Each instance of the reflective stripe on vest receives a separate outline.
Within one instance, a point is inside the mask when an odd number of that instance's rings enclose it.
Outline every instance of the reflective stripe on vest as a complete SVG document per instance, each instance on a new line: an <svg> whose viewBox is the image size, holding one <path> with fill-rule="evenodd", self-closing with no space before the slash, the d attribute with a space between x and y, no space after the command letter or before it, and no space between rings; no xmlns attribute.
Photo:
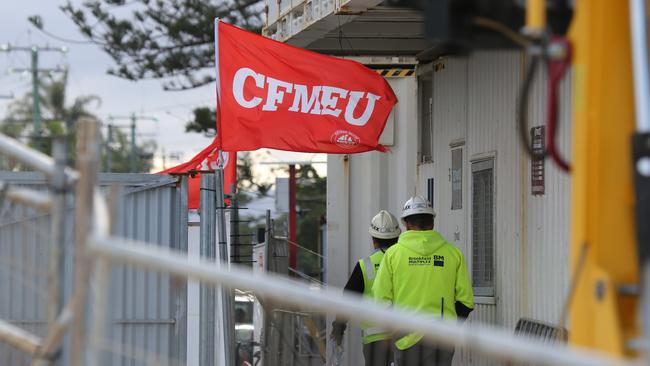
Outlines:
<svg viewBox="0 0 650 366"><path fill-rule="evenodd" d="M367 279L371 281L375 279L375 273L374 266L372 262L370 257L364 257L363 260L366 271Z"/></svg>
<svg viewBox="0 0 650 366"><path fill-rule="evenodd" d="M363 275L364 285L364 296L371 298L372 296L372 288L379 266L384 255L383 251L381 249L377 249L369 256L358 261ZM361 322L360 327L362 331L362 340L363 344L366 344L390 338L390 333L378 327L371 323Z"/></svg>
<svg viewBox="0 0 650 366"><path fill-rule="evenodd" d="M373 335L382 334L386 333L386 330L382 328L378 327L371 327L363 329L362 330L362 337L368 337Z"/></svg>

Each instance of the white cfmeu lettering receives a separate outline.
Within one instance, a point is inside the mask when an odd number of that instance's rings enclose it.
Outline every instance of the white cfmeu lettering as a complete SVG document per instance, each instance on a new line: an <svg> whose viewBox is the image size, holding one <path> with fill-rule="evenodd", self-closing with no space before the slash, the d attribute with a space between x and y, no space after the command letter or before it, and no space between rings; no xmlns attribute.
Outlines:
<svg viewBox="0 0 650 366"><path fill-rule="evenodd" d="M233 94L237 103L246 108L253 108L259 105L263 100L259 97L254 97L249 100L245 100L244 93L245 83L247 78L252 77L255 82L255 86L259 88L263 88L265 79L264 75L259 74L249 68L240 68L235 74L233 81Z"/></svg>
<svg viewBox="0 0 650 366"><path fill-rule="evenodd" d="M285 92L277 88L281 87L285 89L286 93L291 93L293 89L293 84L284 81L269 77L267 77L268 92L267 95L266 103L263 105L262 110L267 111L276 111L278 103L282 104Z"/></svg>
<svg viewBox="0 0 650 366"><path fill-rule="evenodd" d="M337 117L341 114L341 109L336 109L339 98L345 98L349 92L347 90L335 87L323 86L322 89L321 100L321 104L323 107L321 114L326 115L331 115Z"/></svg>
<svg viewBox="0 0 650 366"><path fill-rule="evenodd" d="M312 92L310 97L308 90L306 85L295 84L294 87L295 93L294 100L292 106L287 110L294 112L309 113L318 115L321 114L321 106L318 100L319 95L321 90L321 86L317 86L313 87Z"/></svg>
<svg viewBox="0 0 650 366"><path fill-rule="evenodd" d="M381 97L370 92L358 91L350 91L342 88L331 86L309 86L272 78L256 72L249 68L240 68L235 74L233 81L233 95L238 104L245 108L256 108L260 106L263 111L276 111L283 106L285 99L293 94L293 99L287 111L315 115L326 115L338 118L343 114L343 119L351 125L360 126L367 124L373 114L376 103ZM248 78L253 79L257 91L254 95L266 96L264 98L256 96L246 99L244 95L245 85ZM356 109L365 100L365 108L358 118Z"/></svg>
<svg viewBox="0 0 650 366"><path fill-rule="evenodd" d="M365 109L363 114L358 118L354 118L354 112L360 100L363 96L365 92L354 91L350 93L349 101L345 113L345 120L352 125L361 126L365 125L368 121L372 114L376 101L380 99L380 97L371 93L365 93L367 100L367 105Z"/></svg>

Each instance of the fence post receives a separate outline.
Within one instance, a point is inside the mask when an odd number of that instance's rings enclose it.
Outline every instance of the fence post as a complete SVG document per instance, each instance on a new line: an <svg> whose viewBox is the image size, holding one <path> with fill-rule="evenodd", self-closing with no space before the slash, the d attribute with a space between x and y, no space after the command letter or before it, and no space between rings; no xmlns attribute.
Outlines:
<svg viewBox="0 0 650 366"><path fill-rule="evenodd" d="M234 320L232 314L234 313L232 292L230 288L226 286L220 285L219 287L221 311L221 319L223 326L223 340L225 355L226 366L234 366L235 362L234 351L235 351ZM219 239L219 261L221 266L229 266L228 242L226 234L225 205L224 178L223 167L219 167L215 170L216 182L216 190L217 220Z"/></svg>
<svg viewBox="0 0 650 366"><path fill-rule="evenodd" d="M177 278L172 280L176 285L172 305L176 313L175 333L176 337L176 342L174 343L172 355L173 353L181 364L187 361L187 324L188 304L187 300L188 282L187 278ZM189 179L188 175L181 175L180 179L178 200L179 204L177 208L179 216L179 224L177 242L174 248L183 253L188 254L188 196L189 192L188 189Z"/></svg>
<svg viewBox="0 0 650 366"><path fill-rule="evenodd" d="M89 279L89 259L87 255L87 242L92 226L93 200L94 188L96 183L98 163L99 147L98 135L99 131L97 122L88 118L82 118L78 122L76 166L79 173L79 179L76 186L75 203L75 270L74 293L79 299L74 310L74 321L72 329L72 343L71 366L85 366L86 336L85 322L86 318L87 294Z"/></svg>
<svg viewBox="0 0 650 366"><path fill-rule="evenodd" d="M204 258L214 259L216 256L215 200L215 191L216 183L214 174L202 173L200 177L200 217L200 256ZM200 296L200 366L215 366L215 310L215 295L214 286L201 283Z"/></svg>

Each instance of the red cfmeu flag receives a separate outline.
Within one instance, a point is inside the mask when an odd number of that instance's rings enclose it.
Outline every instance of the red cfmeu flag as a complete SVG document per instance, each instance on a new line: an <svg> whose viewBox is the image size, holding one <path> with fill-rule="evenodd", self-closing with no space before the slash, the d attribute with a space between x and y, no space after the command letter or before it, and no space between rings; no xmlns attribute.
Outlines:
<svg viewBox="0 0 650 366"><path fill-rule="evenodd" d="M386 80L375 72L354 61L338 59L291 46L248 32L231 25L215 20L215 33L217 84L217 118L218 144L224 151L247 151L266 148L303 152L342 153L356 153L375 150L386 151L378 142L390 112L398 100Z"/></svg>
<svg viewBox="0 0 650 366"><path fill-rule="evenodd" d="M213 170L217 168L218 152L213 143L194 157L194 158L187 162L160 172L158 174L179 173L185 173L192 170L199 171ZM236 184L236 180L237 152L223 152L224 166L224 190L225 194L230 194L232 185ZM189 178L188 185L189 196L188 197L188 209L198 209L200 205L200 172Z"/></svg>

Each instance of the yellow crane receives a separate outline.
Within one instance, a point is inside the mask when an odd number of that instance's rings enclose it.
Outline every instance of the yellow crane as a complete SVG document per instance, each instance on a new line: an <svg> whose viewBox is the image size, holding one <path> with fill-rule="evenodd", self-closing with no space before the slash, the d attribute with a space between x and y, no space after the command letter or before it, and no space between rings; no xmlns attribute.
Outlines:
<svg viewBox="0 0 650 366"><path fill-rule="evenodd" d="M650 226L647 197L648 183L648 171L642 156L650 151L650 137L642 126L650 103L647 93L648 84L645 15L645 1L576 0L573 18L568 34L573 54L573 119L572 208L570 262L572 267L569 342L573 345L599 349L618 356L633 356L642 344L640 297L641 292L642 264L646 262L644 244L648 246L647 230L637 238L637 218L640 224ZM540 33L546 28L546 3L542 0L529 0L527 4L526 28L531 34ZM636 133L638 157L633 157L632 140ZM640 130L646 134L638 134L636 121L640 123ZM638 186L635 192L634 176L638 178Z"/></svg>

